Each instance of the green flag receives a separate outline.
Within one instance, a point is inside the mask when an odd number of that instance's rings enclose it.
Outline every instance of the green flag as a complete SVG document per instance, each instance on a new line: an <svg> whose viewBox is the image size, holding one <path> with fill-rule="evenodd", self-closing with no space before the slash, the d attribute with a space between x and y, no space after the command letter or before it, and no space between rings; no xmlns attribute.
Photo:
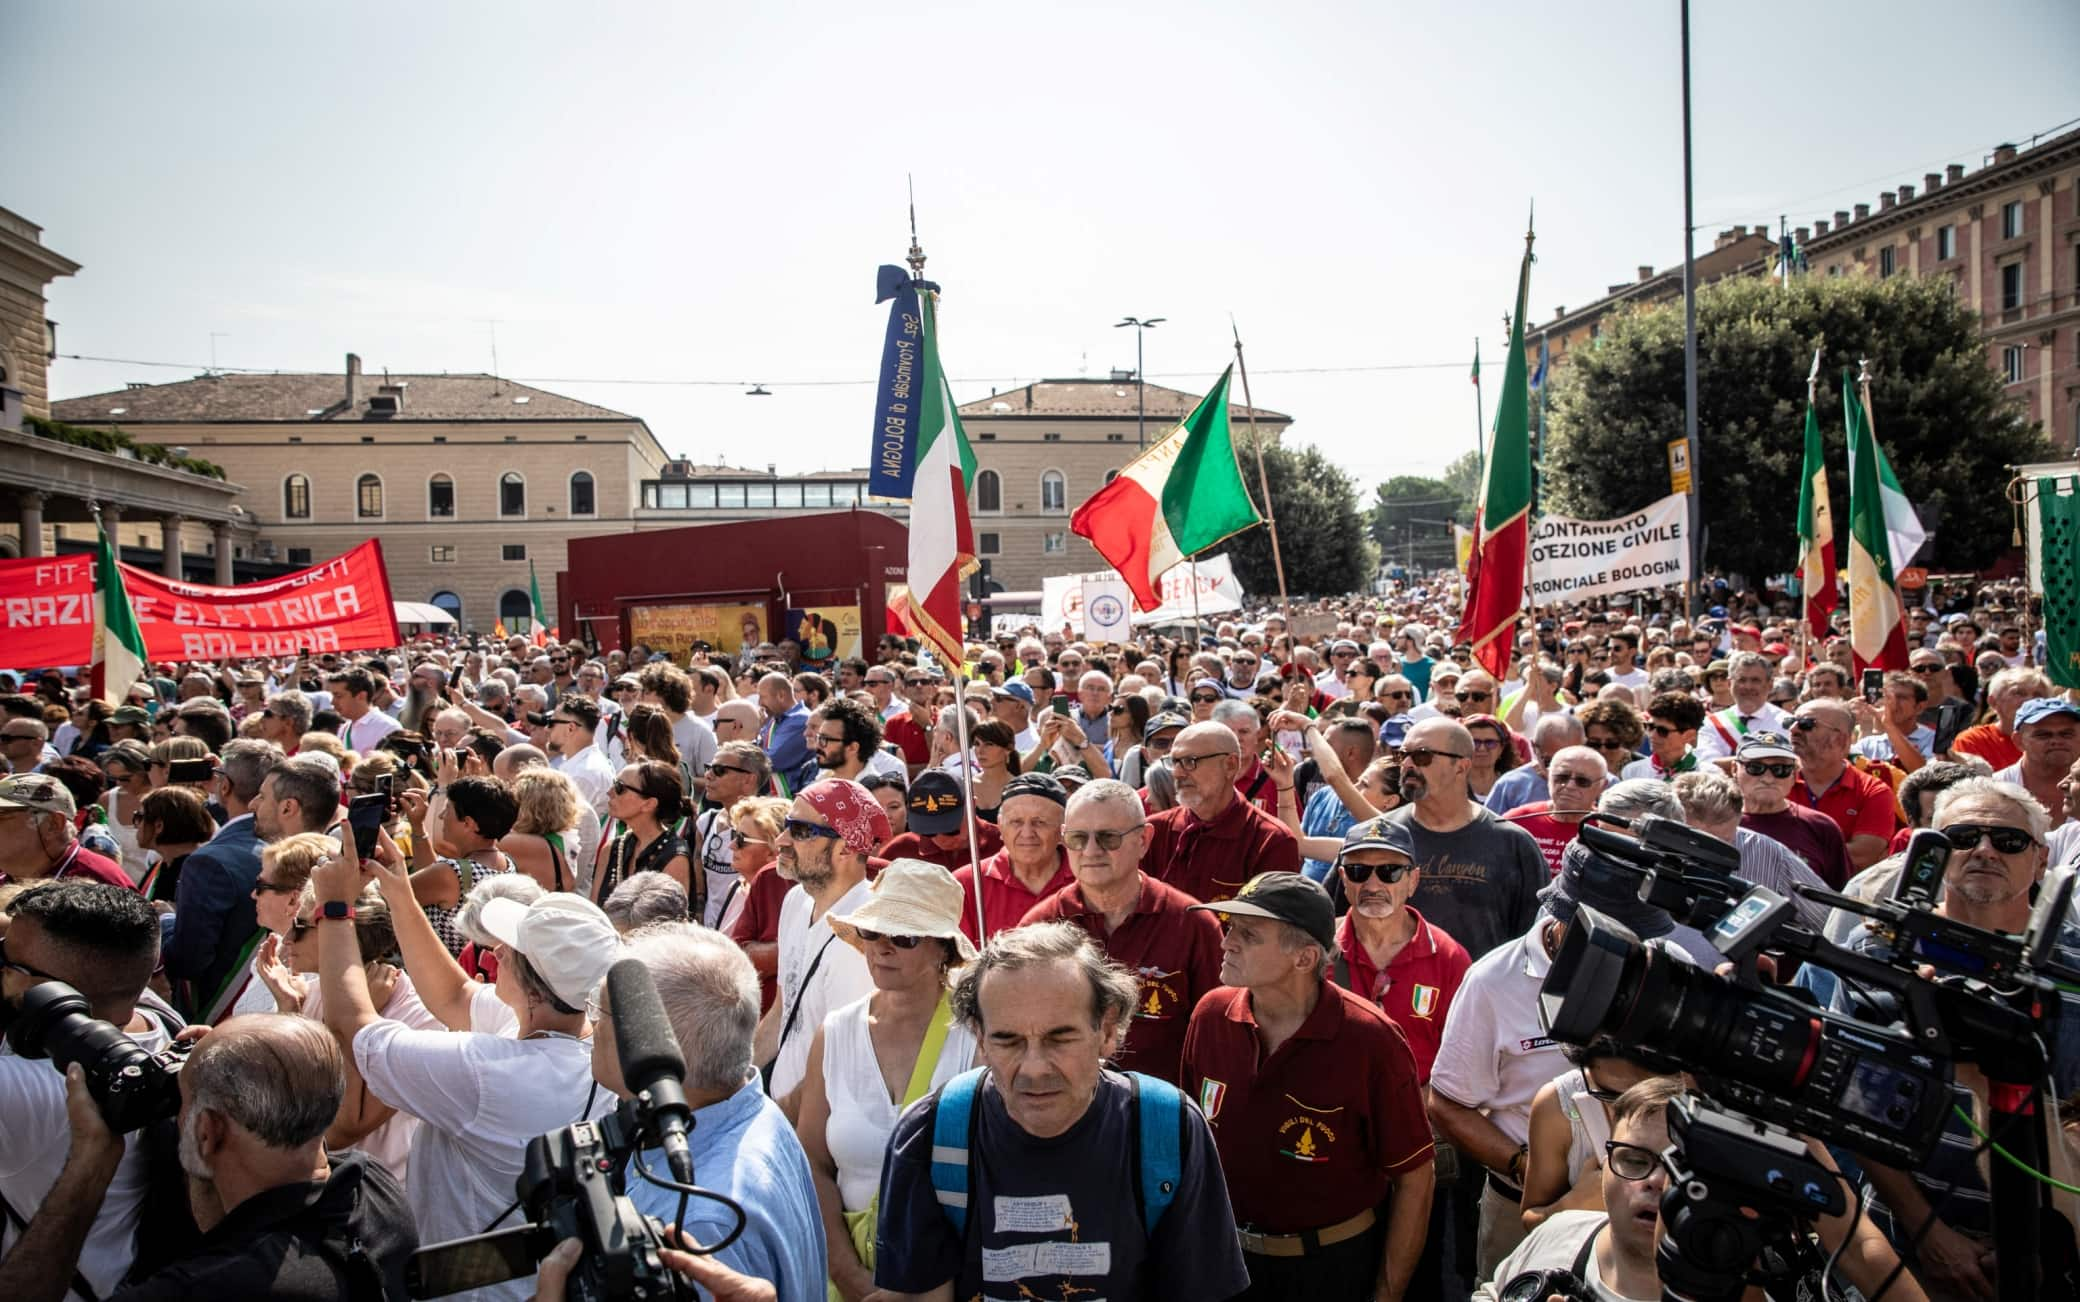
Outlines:
<svg viewBox="0 0 2080 1302"><path fill-rule="evenodd" d="M2046 637L2046 654L2042 668L2059 687L2080 689L2080 482L2065 476L2035 479L2031 485L2036 499L2036 554L2029 559L2043 596L2043 627Z"/></svg>
<svg viewBox="0 0 2080 1302"><path fill-rule="evenodd" d="M131 686L146 677L148 661L144 640L129 598L113 543L106 531L99 529L94 602L95 623L92 647L90 681L96 698L119 706L127 702Z"/></svg>

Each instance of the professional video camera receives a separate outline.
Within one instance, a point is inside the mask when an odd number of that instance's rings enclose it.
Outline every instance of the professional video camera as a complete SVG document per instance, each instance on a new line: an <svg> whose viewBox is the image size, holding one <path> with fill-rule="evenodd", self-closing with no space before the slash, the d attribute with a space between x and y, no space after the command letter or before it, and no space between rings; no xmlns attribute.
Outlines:
<svg viewBox="0 0 2080 1302"><path fill-rule="evenodd" d="M2067 875L2039 896L2027 933L2016 938L1952 922L1931 909L1952 847L1939 832L1923 830L1911 839L1899 885L1891 898L1869 902L1806 886L1801 895L1864 916L1885 945L1875 954L1835 946L1799 921L1791 899L1737 877L1731 847L1660 819L1621 820L1593 814L1579 834L1591 849L1642 876L1641 896L1702 930L1735 967L1731 977L1708 972L1638 938L1595 908L1582 907L1566 930L1541 991L1541 1017L1554 1038L1577 1045L1608 1035L1660 1070L1690 1072L1708 1101L1671 1110L1673 1180L1663 1205L1662 1277L1674 1296L1737 1296L1742 1274L1727 1274L1730 1244L1750 1262L1772 1234L1841 1204L1836 1179L1817 1166L1794 1171L1806 1150L1798 1135L1834 1143L1890 1166L1918 1169L1932 1156L1953 1109L1953 1064L1972 1063L1989 1079L2000 1139L2024 1166L2042 1168L2046 1148L2042 1109L2033 1103L2046 1069L2047 1009L2080 975L2052 962L2052 949L2071 902L2075 880ZM1756 961L1765 948L1822 967L1870 997L1890 1001L1903 1026L1822 1009L1805 991L1763 984ZM1993 1165L1998 1254L2003 1262L2036 1262L2039 1192L2031 1177L1999 1161ZM2002 1298L2036 1295L2033 1269L2003 1269Z"/></svg>
<svg viewBox="0 0 2080 1302"><path fill-rule="evenodd" d="M686 1252L711 1253L732 1244L744 1228L744 1210L727 1196L695 1186L687 1138L693 1119L683 1093L684 1063L650 974L639 960L623 959L610 968L607 983L618 1058L625 1086L635 1095L609 1115L530 1140L516 1185L517 1204L529 1218L525 1225L422 1248L409 1263L406 1288L413 1298L431 1298L533 1275L540 1260L565 1238L578 1237L585 1249L566 1289L573 1302L612 1299L654 1300L692 1295L692 1287L662 1263L663 1226L638 1212L626 1195L626 1170L632 1165L642 1180L680 1193L678 1223L683 1226L686 1202L695 1196L722 1203L736 1214L737 1226L712 1245L685 1245ZM641 1150L652 1144L663 1147L673 1175L666 1179L649 1170Z"/></svg>
<svg viewBox="0 0 2080 1302"><path fill-rule="evenodd" d="M123 1135L177 1114L180 1104L178 1076L192 1044L180 1041L153 1055L120 1028L91 1016L89 1001L75 989L57 981L44 981L24 991L7 1032L8 1041L18 1055L31 1059L48 1057L60 1072L75 1062L82 1067L88 1087L111 1131Z"/></svg>

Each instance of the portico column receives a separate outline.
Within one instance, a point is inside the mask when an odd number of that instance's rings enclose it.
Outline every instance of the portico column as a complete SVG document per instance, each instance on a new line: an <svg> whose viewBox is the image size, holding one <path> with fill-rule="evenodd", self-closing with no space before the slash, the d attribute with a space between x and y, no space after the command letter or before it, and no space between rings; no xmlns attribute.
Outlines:
<svg viewBox="0 0 2080 1302"><path fill-rule="evenodd" d="M42 535L43 519L43 509L47 494L37 491L24 491L17 495L18 516L21 535L21 556L29 559L46 556Z"/></svg>
<svg viewBox="0 0 2080 1302"><path fill-rule="evenodd" d="M177 513L166 513L162 521L162 575L177 581L183 578L180 532L185 518Z"/></svg>
<svg viewBox="0 0 2080 1302"><path fill-rule="evenodd" d="M233 557L233 541L230 526L225 522L217 522L213 529L215 549L215 583L219 586L231 586L234 582Z"/></svg>
<svg viewBox="0 0 2080 1302"><path fill-rule="evenodd" d="M122 507L118 504L110 502L101 505L100 516L101 527L109 539L117 560L121 561L122 541L120 535L122 523Z"/></svg>

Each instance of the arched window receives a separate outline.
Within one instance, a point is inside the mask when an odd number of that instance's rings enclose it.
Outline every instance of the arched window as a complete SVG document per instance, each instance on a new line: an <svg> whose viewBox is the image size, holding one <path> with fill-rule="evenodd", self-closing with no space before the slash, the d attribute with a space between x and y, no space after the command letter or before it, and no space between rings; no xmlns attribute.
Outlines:
<svg viewBox="0 0 2080 1302"><path fill-rule="evenodd" d="M524 589L508 589L499 598L499 619L510 633L524 630L531 626L531 605L529 595Z"/></svg>
<svg viewBox="0 0 2080 1302"><path fill-rule="evenodd" d="M453 481L446 473L432 475L428 483L428 504L427 511L429 518L447 518L455 516L455 490Z"/></svg>
<svg viewBox="0 0 2080 1302"><path fill-rule="evenodd" d="M302 474L292 474L285 479L283 487L283 516L289 519L309 519L311 512L311 487L309 478Z"/></svg>
<svg viewBox="0 0 2080 1302"><path fill-rule="evenodd" d="M429 604L439 607L455 619L456 625L452 631L460 632L462 623L462 603L460 597L452 591L443 590L434 593L429 599Z"/></svg>
<svg viewBox="0 0 2080 1302"><path fill-rule="evenodd" d="M998 473L993 470L982 470L977 474L974 485L975 497L975 509L979 512L1001 512L1001 482Z"/></svg>
<svg viewBox="0 0 2080 1302"><path fill-rule="evenodd" d="M1041 501L1041 512L1046 513L1061 513L1066 511L1066 478L1061 472L1053 470L1044 471L1040 479Z"/></svg>
<svg viewBox="0 0 2080 1302"><path fill-rule="evenodd" d="M357 504L357 517L365 519L380 519L383 515L383 485L380 477L371 472L360 476L357 480L356 498Z"/></svg>
<svg viewBox="0 0 2080 1302"><path fill-rule="evenodd" d="M590 516L596 514L594 477L588 472L581 470L571 475L569 482L569 515L574 516Z"/></svg>
<svg viewBox="0 0 2080 1302"><path fill-rule="evenodd" d="M504 516L526 516L526 488L524 478L518 472L508 471L501 476L499 487L499 515Z"/></svg>

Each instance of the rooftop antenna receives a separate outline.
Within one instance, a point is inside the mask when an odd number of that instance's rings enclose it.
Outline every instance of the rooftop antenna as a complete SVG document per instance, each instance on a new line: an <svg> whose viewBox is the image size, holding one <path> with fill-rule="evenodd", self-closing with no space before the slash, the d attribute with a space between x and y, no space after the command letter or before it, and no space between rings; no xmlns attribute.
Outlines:
<svg viewBox="0 0 2080 1302"><path fill-rule="evenodd" d="M215 375L218 371L218 366L216 342L218 339L228 337L228 332L209 332L211 364L210 362L210 374Z"/></svg>
<svg viewBox="0 0 2080 1302"><path fill-rule="evenodd" d="M488 328L492 361L492 377L494 381L493 396L498 396L502 391L500 380L500 371L496 338L496 326L500 322L496 319L483 319Z"/></svg>

